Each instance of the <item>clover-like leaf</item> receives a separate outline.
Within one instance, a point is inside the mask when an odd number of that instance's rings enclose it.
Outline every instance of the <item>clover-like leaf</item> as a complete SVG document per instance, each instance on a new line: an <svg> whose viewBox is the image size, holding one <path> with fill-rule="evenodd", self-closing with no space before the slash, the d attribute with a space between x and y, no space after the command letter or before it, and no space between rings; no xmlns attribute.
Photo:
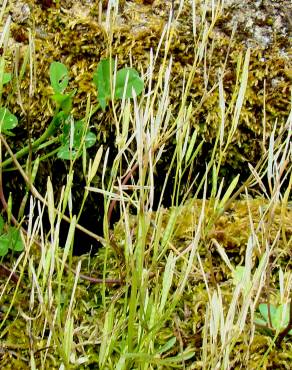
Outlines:
<svg viewBox="0 0 292 370"><path fill-rule="evenodd" d="M72 108L72 97L75 93L75 91L70 92L72 93L66 94L57 93L52 96L52 99L55 100L55 101L62 111L63 111L68 114L69 113L71 112Z"/></svg>
<svg viewBox="0 0 292 370"><path fill-rule="evenodd" d="M84 144L87 149L91 147L95 144L96 140L96 136L93 132L89 131L86 134L84 141Z"/></svg>
<svg viewBox="0 0 292 370"><path fill-rule="evenodd" d="M18 120L16 116L10 112L7 108L1 107L0 110L0 130L4 132L10 130L14 128L18 125Z"/></svg>
<svg viewBox="0 0 292 370"><path fill-rule="evenodd" d="M119 99L122 99L124 94L125 94L125 98L132 98L133 96L133 89L135 92L136 96L140 95L144 88L144 83L143 81L136 70L132 68L123 68L117 72L116 78L115 91L115 97Z"/></svg>
<svg viewBox="0 0 292 370"><path fill-rule="evenodd" d="M9 249L19 252L23 250L25 248L24 247L19 230L16 227L10 226L7 232L0 235L0 257L4 256L8 253ZM0 233L2 233L4 228L4 220L1 215L0 218Z"/></svg>
<svg viewBox="0 0 292 370"><path fill-rule="evenodd" d="M269 319L269 315L268 311L269 309L269 305L265 303L263 303L259 305L259 310L262 316L268 325ZM273 304L270 304L270 313L272 319L275 316L277 309Z"/></svg>
<svg viewBox="0 0 292 370"><path fill-rule="evenodd" d="M272 318L273 327L280 330L282 328L287 326L289 321L289 305L285 304L282 304L278 306L275 314ZM285 315L283 318L284 311L285 309Z"/></svg>
<svg viewBox="0 0 292 370"><path fill-rule="evenodd" d="M0 235L0 257L1 257L5 256L8 252L9 248L9 239L8 239L6 234L2 234L4 235Z"/></svg>
<svg viewBox="0 0 292 370"><path fill-rule="evenodd" d="M108 101L111 97L111 80L115 66L115 63L113 59L105 59L100 61L95 72L93 76L93 81L97 89L98 93L98 100L100 105L103 110L106 108Z"/></svg>
<svg viewBox="0 0 292 370"><path fill-rule="evenodd" d="M68 160L73 159L78 155L78 158L83 151L79 150L82 143L84 144L86 149L94 145L96 141L96 136L93 132L89 131L85 132L86 127L84 125L84 120L80 120L74 123L73 130L71 131L71 123L66 123L63 128L63 134L61 139L62 145L59 150L57 154L59 158ZM72 131L74 133L73 146L74 147L70 148L70 136Z"/></svg>
<svg viewBox="0 0 292 370"><path fill-rule="evenodd" d="M11 81L12 76L11 73L3 73L3 75L2 84L4 85Z"/></svg>
<svg viewBox="0 0 292 370"><path fill-rule="evenodd" d="M19 252L23 251L24 249L24 245L22 241L19 229L16 228L16 227L10 226L7 233L7 237L9 240L9 248L14 251Z"/></svg>
<svg viewBox="0 0 292 370"><path fill-rule="evenodd" d="M282 304L278 306L276 306L272 304L270 304L270 313L272 328L270 329L277 330L282 330L287 326L289 322L290 310L290 304L288 303L286 304ZM269 324L269 316L268 309L269 311L269 306L267 303L263 303L259 305L259 310L262 317L262 318L257 317L255 321L255 323L262 326L266 325L268 328ZM283 317L283 314L285 308L285 317ZM292 334L292 330L290 330L288 334Z"/></svg>
<svg viewBox="0 0 292 370"><path fill-rule="evenodd" d="M72 150L69 146L69 144L62 145L59 149L57 154L58 158L66 160L75 159L77 152L74 148Z"/></svg>
<svg viewBox="0 0 292 370"><path fill-rule="evenodd" d="M59 62L52 62L50 66L50 79L51 85L55 93L63 93L67 86L69 81L68 72L68 71L65 65Z"/></svg>
<svg viewBox="0 0 292 370"><path fill-rule="evenodd" d="M78 150L79 146L80 148L82 138L84 135L85 131L84 122L83 120L78 120L80 121L75 122L74 129L74 134L73 147Z"/></svg>

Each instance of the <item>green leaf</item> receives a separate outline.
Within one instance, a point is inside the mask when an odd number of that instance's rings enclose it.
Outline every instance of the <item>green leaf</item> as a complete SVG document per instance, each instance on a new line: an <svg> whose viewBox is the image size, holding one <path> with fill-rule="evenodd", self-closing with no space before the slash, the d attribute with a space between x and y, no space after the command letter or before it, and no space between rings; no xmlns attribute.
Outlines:
<svg viewBox="0 0 292 370"><path fill-rule="evenodd" d="M66 145L61 146L58 151L57 156L58 158L66 160L75 159L77 152L75 149L70 149L69 144L64 144Z"/></svg>
<svg viewBox="0 0 292 370"><path fill-rule="evenodd" d="M50 66L50 77L51 85L55 93L62 93L66 88L69 82L68 71L65 65L59 62L52 62Z"/></svg>
<svg viewBox="0 0 292 370"><path fill-rule="evenodd" d="M96 141L96 136L93 132L89 131L87 131L86 135L85 132L85 128L83 120L80 120L74 123L74 133L73 148L77 150L78 150L81 144L84 134L85 134L85 136L84 143L86 148L88 148L94 145ZM68 146L68 150L69 148L71 129L71 123L69 122L65 124L64 125L63 130L63 134L61 140L64 146Z"/></svg>
<svg viewBox="0 0 292 370"><path fill-rule="evenodd" d="M268 312L268 304L264 303L259 305L259 310L263 318L265 319L266 323L269 323ZM271 318L273 318L275 316L277 309L273 304L270 304L270 310ZM272 321L273 323L273 320Z"/></svg>
<svg viewBox="0 0 292 370"><path fill-rule="evenodd" d="M282 328L287 326L289 321L289 308L287 305L283 304L281 304L277 309L275 314L272 318L273 327L276 329L282 329ZM285 316L282 321L282 317L284 309L284 308L286 309Z"/></svg>
<svg viewBox="0 0 292 370"><path fill-rule="evenodd" d="M8 230L7 237L9 240L9 248L14 251L20 252L23 251L24 247L21 237L20 232L16 227L15 227L10 226Z"/></svg>
<svg viewBox="0 0 292 370"><path fill-rule="evenodd" d="M5 256L8 252L9 246L9 240L6 234L4 234L0 236L0 257L1 257Z"/></svg>
<svg viewBox="0 0 292 370"><path fill-rule="evenodd" d="M70 113L72 109L72 101L71 94L63 94L57 93L53 95L52 98L57 104L60 108L60 109L66 113Z"/></svg>
<svg viewBox="0 0 292 370"><path fill-rule="evenodd" d="M51 135L53 135L57 129L59 129L61 125L65 122L70 119L70 115L64 112L65 111L60 111L54 116L50 124L52 128L51 131Z"/></svg>
<svg viewBox="0 0 292 370"><path fill-rule="evenodd" d="M2 85L4 85L11 81L12 76L11 73L3 73Z"/></svg>
<svg viewBox="0 0 292 370"><path fill-rule="evenodd" d="M113 59L105 59L100 61L95 72L93 76L93 81L97 89L98 93L98 100L100 105L103 110L106 108L108 101L111 97L111 77L113 73L113 71L115 67L115 63Z"/></svg>
<svg viewBox="0 0 292 370"><path fill-rule="evenodd" d="M74 138L73 148L71 150L69 144L70 143L65 143L65 144L61 146L57 154L58 158L66 160L75 159L77 154L79 158L82 153L82 151L77 152L81 143L78 139L76 142ZM96 136L93 132L88 131L85 137L84 144L86 148L88 148L94 145L96 141ZM79 145L75 145L78 143L79 141Z"/></svg>
<svg viewBox="0 0 292 370"><path fill-rule="evenodd" d="M80 120L76 122L74 126L74 136L73 147L78 150L81 144L81 142L82 138L85 133L84 130L85 132L84 122L81 120ZM70 131L69 132L70 134Z"/></svg>
<svg viewBox="0 0 292 370"><path fill-rule="evenodd" d="M232 272L233 278L233 283L234 285L238 285L243 279L245 271L245 267L243 266L236 266L235 270Z"/></svg>
<svg viewBox="0 0 292 370"><path fill-rule="evenodd" d="M170 350L175 344L177 340L176 337L174 337L170 338L162 347L161 346L157 353L161 355L162 354Z"/></svg>
<svg viewBox="0 0 292 370"><path fill-rule="evenodd" d="M93 132L89 131L86 134L84 142L86 148L90 148L91 147L95 144L96 140L96 136Z"/></svg>
<svg viewBox="0 0 292 370"><path fill-rule="evenodd" d="M117 72L116 78L115 93L115 97L119 99L123 99L124 89L125 91L125 98L132 98L133 96L133 91L134 89L136 96L140 95L144 88L144 83L142 79L140 78L138 73L135 69L131 68L123 68Z"/></svg>
<svg viewBox="0 0 292 370"><path fill-rule="evenodd" d="M288 303L286 304L282 304L277 307L275 305L271 304L270 305L270 310L272 325L272 329L281 331L282 330L288 325L290 316L290 304ZM261 325L269 325L268 312L268 304L264 303L266 304L260 304L259 306L259 310L264 320L258 317L256 317L255 322L256 324ZM282 321L282 316L284 308L286 309L284 318ZM292 330L290 330L288 334L292 336Z"/></svg>
<svg viewBox="0 0 292 370"><path fill-rule="evenodd" d="M9 131L3 130L3 133L7 136L9 136L12 137L16 135L12 132L8 130Z"/></svg>
<svg viewBox="0 0 292 370"><path fill-rule="evenodd" d="M260 318L256 317L255 320L255 324L263 326L267 325L267 322L264 320Z"/></svg>
<svg viewBox="0 0 292 370"><path fill-rule="evenodd" d="M0 214L0 234L2 234L4 227L5 223L4 219Z"/></svg>
<svg viewBox="0 0 292 370"><path fill-rule="evenodd" d="M14 128L18 125L18 121L17 117L10 112L7 108L2 107L1 109L0 107L0 131L3 132L1 131L5 132L6 130L10 130Z"/></svg>

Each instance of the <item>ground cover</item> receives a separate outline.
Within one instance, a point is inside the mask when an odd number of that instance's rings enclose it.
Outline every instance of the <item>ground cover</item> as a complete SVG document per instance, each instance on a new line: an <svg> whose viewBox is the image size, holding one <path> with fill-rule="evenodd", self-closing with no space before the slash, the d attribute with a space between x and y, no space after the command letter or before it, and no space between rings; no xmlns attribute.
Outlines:
<svg viewBox="0 0 292 370"><path fill-rule="evenodd" d="M171 13L172 2L109 2L98 6L90 1L76 2L32 1L13 8L5 1L0 16L2 32L0 128L0 197L2 208L0 223L0 315L0 363L2 369L240 369L289 369L292 355L291 254L292 219L291 196L292 172L292 121L288 48L289 23L272 1L263 30L259 30L259 14L250 18L248 39L237 48L233 43L244 36L243 29L229 33L238 7L246 14L246 9L256 6L250 1L244 9L235 1L219 2L174 1L175 12ZM97 253L74 256L73 249L85 240L77 237L77 232L87 235L87 244L99 243ZM240 145L245 147L244 155L238 156ZM70 29L76 33L75 38L68 39ZM135 40L126 37L131 30ZM269 49L269 43L280 46Z"/></svg>

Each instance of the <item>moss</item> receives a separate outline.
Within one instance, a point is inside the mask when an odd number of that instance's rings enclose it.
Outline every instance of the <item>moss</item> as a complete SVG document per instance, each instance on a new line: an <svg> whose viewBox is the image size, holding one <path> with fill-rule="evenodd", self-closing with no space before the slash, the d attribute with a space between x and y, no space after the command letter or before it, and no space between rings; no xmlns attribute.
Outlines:
<svg viewBox="0 0 292 370"><path fill-rule="evenodd" d="M30 109L33 125L33 136L37 136L43 130L52 114L48 76L49 63L56 59L66 64L71 72L72 79L71 84L72 88L77 88L78 92L74 101L74 111L77 116L84 114L87 93L97 96L91 81L93 72L99 60L108 55L109 36L97 20L97 6L86 10L85 5L73 15L69 10L63 11L60 7L42 8L38 2L31 0L30 4L31 8L31 24L35 25L36 34L37 86L33 103ZM268 138L276 121L281 125L288 117L291 83L287 71L291 68L287 59L281 55L281 46L276 41L269 50L253 49L251 55L249 81L238 129L224 162L236 171L247 159L254 164L263 152L258 144L263 135L263 117L264 83L266 102L266 137ZM120 65L128 64L130 54L136 68L145 70L151 48L155 50L167 18L166 6L157 1L153 10L152 6L131 3L127 3L127 13L123 12L122 3L120 19L113 30L112 39L112 49ZM173 63L170 93L171 103L175 111L179 104L182 91L182 77L185 72L187 77L193 61L194 45L189 5L185 5L179 21L175 26L175 33L169 51L173 56ZM213 145L220 120L218 97L216 90L200 103L205 91L205 80L203 66L196 71L188 99L194 106L194 113L192 120L194 127L200 128L201 136L208 142ZM222 68L230 40L223 34L215 33L210 39L206 62L209 67L208 90L218 82L218 68ZM225 97L227 105L233 95L236 78L236 68L239 54L244 51L244 47L235 39L231 46L230 56L227 61L224 82ZM100 140L112 135L104 133L110 130L110 111L105 115L100 113L93 121L97 130L104 132ZM27 26L13 24L12 35L16 39L27 32ZM27 76L21 84L22 96L24 107L28 108L28 97L26 93L29 81ZM10 99L9 105L18 116L23 116L15 96ZM231 123L231 114L226 119L226 136ZM163 48L156 63L158 67L163 57ZM224 18L219 21L219 25L223 23Z"/></svg>
<svg viewBox="0 0 292 370"><path fill-rule="evenodd" d="M12 35L16 40L23 34L27 35L29 25L35 30L36 68L37 73L36 88L31 105L28 96L29 78L27 74L21 84L21 96L25 112L19 106L16 93L9 95L8 105L19 118L21 123L16 136L10 143L15 151L27 140L26 119L25 115L29 110L30 114L32 137L37 137L45 130L53 114L53 107L50 99L52 92L49 86L49 65L54 59L67 64L71 74L70 87L78 89L74 100L74 114L77 119L84 115L87 94L91 93L92 101L96 99L96 92L92 82L92 75L100 59L109 56L109 44L111 44L113 55L118 58L119 67L129 63L129 55L134 65L140 71L146 71L151 49L156 50L163 29L168 19L168 10L165 1L157 0L154 7L131 1L121 3L120 13L111 34L106 33L104 23L98 24L99 14L97 3L91 7L85 2L81 2L80 7L71 9L72 3L66 2L63 7L42 7L39 1L30 0L31 16L26 24L12 23ZM265 96L265 137L267 142L276 122L279 128L286 120L289 112L291 91L291 66L288 58L281 52L282 44L278 39L267 51L256 47L251 50L249 79L244 103L237 131L229 148L223 159L219 177L231 177L240 172L242 181L249 171L246 165L247 161L254 165L263 153L264 149L261 144L263 136L263 104ZM222 15L214 34L210 36L206 53L206 64L208 68L208 79L207 84L203 65L196 70L187 100L188 104L193 103L192 125L199 130L199 139L204 139L205 143L194 165L195 173L205 170L205 164L210 158L220 122L219 95L217 87L211 94L206 95L218 81L218 69L223 67L229 47L229 56L226 61L225 72L223 79L226 104L228 105L233 97L237 76L238 57L246 51L236 34L232 43L223 25L227 23L229 15ZM193 36L190 5L186 3L182 11L179 21L173 24L174 34L169 51L173 58L170 88L170 101L175 119L179 108L183 86L183 76L188 77L192 67L195 44ZM114 131L111 108L105 112L98 112L92 120L97 136L97 147L102 143L111 148L111 155L114 155ZM42 166L39 177L45 178L49 175L53 175L56 182L64 183L64 167L49 161ZM155 82L165 52L163 44L157 60L154 76ZM158 165L158 173L167 172L170 161L166 156ZM232 111L226 116L225 127L225 141L231 127ZM27 43L26 40L19 44L22 63ZM82 186L82 170L81 165L75 169L75 176L80 175L80 181L74 181ZM76 189L75 205L83 192ZM175 143L171 142L166 152L171 153ZM156 190L159 194L162 185L156 182ZM13 67L11 60L7 63L12 71ZM5 93L12 93L11 85ZM10 183L19 184L13 178ZM196 33L202 32L199 25ZM104 12L101 19L105 20ZM45 184L38 184L44 188Z"/></svg>

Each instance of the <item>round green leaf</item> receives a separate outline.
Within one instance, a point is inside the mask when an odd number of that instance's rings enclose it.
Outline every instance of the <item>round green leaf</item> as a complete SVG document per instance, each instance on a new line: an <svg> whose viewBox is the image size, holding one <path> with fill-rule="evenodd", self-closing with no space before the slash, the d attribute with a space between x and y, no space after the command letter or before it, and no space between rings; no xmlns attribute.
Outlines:
<svg viewBox="0 0 292 370"><path fill-rule="evenodd" d="M69 148L69 144L68 144L60 147L57 154L58 158L66 160L74 159L77 153L75 149L71 149Z"/></svg>
<svg viewBox="0 0 292 370"><path fill-rule="evenodd" d="M85 147L88 148L92 147L95 144L96 140L96 136L93 132L89 131L89 133L88 131L85 137Z"/></svg>
<svg viewBox="0 0 292 370"><path fill-rule="evenodd" d="M9 246L9 239L8 239L6 234L4 234L0 236L0 257L1 257L5 256L8 252Z"/></svg>
<svg viewBox="0 0 292 370"><path fill-rule="evenodd" d="M289 314L290 316L289 308L286 304L282 304L278 306L276 311L274 315L272 316L272 320L273 326L275 329L279 329L279 330L287 326L289 321ZM282 317L284 309L285 307L285 317L282 318Z"/></svg>
<svg viewBox="0 0 292 370"><path fill-rule="evenodd" d="M78 150L81 144L81 142L82 138L85 133L84 121L82 120L78 120L80 121L75 122L74 129L74 140L73 145L76 150Z"/></svg>
<svg viewBox="0 0 292 370"><path fill-rule="evenodd" d="M124 89L125 91L125 98L132 98L133 96L133 91L134 89L136 95L138 96L143 91L144 87L144 83L142 79L140 78L138 73L135 69L131 68L123 68L117 72L115 90L115 97L119 99L122 99L124 94Z"/></svg>
<svg viewBox="0 0 292 370"><path fill-rule="evenodd" d="M17 228L13 227L9 227L8 234L7 232L7 237L9 240L9 248L14 251L20 252L23 251L24 247L19 230Z"/></svg>
<svg viewBox="0 0 292 370"><path fill-rule="evenodd" d="M63 93L67 86L69 81L68 72L68 71L65 65L59 62L52 62L50 66L50 77L51 85L55 92L56 93Z"/></svg>
<svg viewBox="0 0 292 370"><path fill-rule="evenodd" d="M259 310L262 316L268 324L268 304L264 303L263 303L259 305ZM270 311L271 317L275 316L277 309L273 304L270 304ZM272 321L273 323L273 320Z"/></svg>
<svg viewBox="0 0 292 370"><path fill-rule="evenodd" d="M4 73L3 76L2 84L4 85L11 81L11 73Z"/></svg>
<svg viewBox="0 0 292 370"><path fill-rule="evenodd" d="M18 125L18 121L17 117L10 112L7 108L2 107L1 109L0 107L0 127L1 131L3 131L10 130L14 128Z"/></svg>

